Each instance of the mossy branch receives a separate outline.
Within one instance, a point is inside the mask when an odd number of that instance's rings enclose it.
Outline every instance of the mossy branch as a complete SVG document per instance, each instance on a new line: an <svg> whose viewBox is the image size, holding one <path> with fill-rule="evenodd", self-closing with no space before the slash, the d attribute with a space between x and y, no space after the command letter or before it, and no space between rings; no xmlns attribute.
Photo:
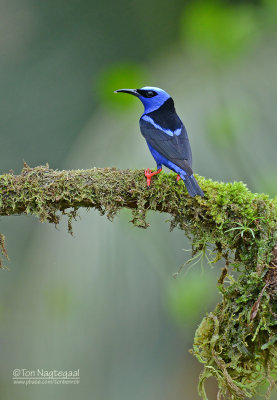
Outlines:
<svg viewBox="0 0 277 400"><path fill-rule="evenodd" d="M111 220L124 207L132 210L132 221L135 226L147 228L146 213L150 210L168 213L171 217L171 229L179 226L192 241L192 250L193 256L200 252L205 252L208 247L215 253L211 263L224 257L226 264L217 283L224 300L201 323L196 333L193 352L204 366L199 385L200 394L206 399L204 383L209 376L216 376L220 389L218 398L243 399L256 393L257 386L267 380L269 384L268 395L276 382L277 364L277 306L276 302L277 278L277 202L262 194L252 194L242 182L228 183L221 183L197 177L199 183L205 194L204 198L190 198L182 181L176 183L174 174L161 174L153 179L151 187L147 189L143 171L123 171L112 168L68 171L55 171L46 166L31 168L25 164L21 174L17 175L11 173L0 176L0 215L29 214L38 216L40 220L58 224L62 214L67 214L71 232L71 222L80 207L96 209ZM3 235L0 235L0 247L3 254L7 256ZM239 271L235 279L232 270Z"/></svg>

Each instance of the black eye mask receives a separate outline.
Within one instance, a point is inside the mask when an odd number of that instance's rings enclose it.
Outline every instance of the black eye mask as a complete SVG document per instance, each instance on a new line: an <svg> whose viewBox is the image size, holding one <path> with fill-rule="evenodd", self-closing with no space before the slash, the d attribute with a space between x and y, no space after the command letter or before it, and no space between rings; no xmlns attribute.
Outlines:
<svg viewBox="0 0 277 400"><path fill-rule="evenodd" d="M147 98L151 98L157 95L158 93L154 91L150 90L140 89L136 89L139 94L143 97Z"/></svg>

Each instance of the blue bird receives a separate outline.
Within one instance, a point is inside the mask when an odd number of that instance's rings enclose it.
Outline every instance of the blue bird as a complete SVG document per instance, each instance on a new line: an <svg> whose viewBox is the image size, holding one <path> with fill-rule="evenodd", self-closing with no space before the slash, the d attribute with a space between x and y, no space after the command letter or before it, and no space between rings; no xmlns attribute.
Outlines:
<svg viewBox="0 0 277 400"><path fill-rule="evenodd" d="M170 95L160 88L154 87L144 87L140 89L120 89L115 91L115 93L121 92L130 94L139 98L144 106L144 112L140 119L140 129L157 164L157 171L152 172L149 168L144 172L147 179L147 186L151 186L151 177L161 172L163 165L177 173L177 181L181 178L184 182L190 196L194 197L198 195L202 197L205 195L193 175L192 166L192 154L187 132L182 122L176 113L173 100Z"/></svg>

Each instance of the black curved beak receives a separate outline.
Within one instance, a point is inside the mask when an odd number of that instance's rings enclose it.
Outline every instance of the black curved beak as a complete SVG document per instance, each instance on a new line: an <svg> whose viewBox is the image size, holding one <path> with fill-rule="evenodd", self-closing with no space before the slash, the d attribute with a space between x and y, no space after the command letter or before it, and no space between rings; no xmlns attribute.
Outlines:
<svg viewBox="0 0 277 400"><path fill-rule="evenodd" d="M117 89L119 90L115 90L114 93L121 93L119 92L131 94L137 97L141 96L140 95L137 91L136 89Z"/></svg>

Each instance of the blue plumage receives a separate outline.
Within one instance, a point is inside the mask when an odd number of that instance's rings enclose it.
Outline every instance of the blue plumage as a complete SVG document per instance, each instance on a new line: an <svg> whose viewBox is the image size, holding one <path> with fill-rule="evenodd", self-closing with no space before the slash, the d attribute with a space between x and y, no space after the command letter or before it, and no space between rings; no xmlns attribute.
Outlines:
<svg viewBox="0 0 277 400"><path fill-rule="evenodd" d="M176 113L173 100L170 95L160 88L152 87L144 87L140 89L120 89L116 91L134 95L140 99L144 106L144 112L140 119L140 129L157 164L157 171L152 172L148 169L144 171L147 178L147 184L149 187L152 177L161 171L163 165L177 173L179 177L183 180L187 188L189 194L193 197L197 195L204 197L204 194L193 175L192 166L192 157L190 145L186 130L182 122Z"/></svg>

